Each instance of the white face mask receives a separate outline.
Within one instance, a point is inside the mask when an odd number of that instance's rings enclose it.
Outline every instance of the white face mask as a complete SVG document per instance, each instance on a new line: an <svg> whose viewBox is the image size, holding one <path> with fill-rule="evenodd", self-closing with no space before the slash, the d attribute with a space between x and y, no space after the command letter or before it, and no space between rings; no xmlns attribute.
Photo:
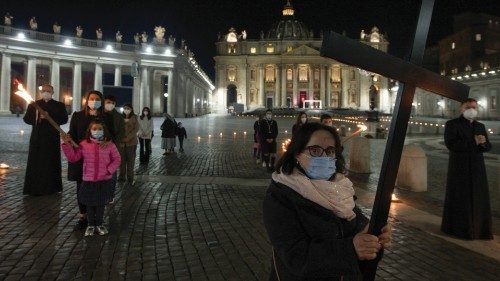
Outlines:
<svg viewBox="0 0 500 281"><path fill-rule="evenodd" d="M127 115L129 115L131 112L131 110L129 109L124 109L123 112Z"/></svg>
<svg viewBox="0 0 500 281"><path fill-rule="evenodd" d="M52 99L52 93L48 92L42 92L41 95L42 99L46 101L50 101L48 100Z"/></svg>
<svg viewBox="0 0 500 281"><path fill-rule="evenodd" d="M464 118L465 118L469 120L473 120L477 117L478 113L478 111L477 110L473 108L470 108L466 110L463 113Z"/></svg>
<svg viewBox="0 0 500 281"><path fill-rule="evenodd" d="M108 111L112 111L115 107L115 105L111 103L107 103L106 105L105 103L105 110Z"/></svg>

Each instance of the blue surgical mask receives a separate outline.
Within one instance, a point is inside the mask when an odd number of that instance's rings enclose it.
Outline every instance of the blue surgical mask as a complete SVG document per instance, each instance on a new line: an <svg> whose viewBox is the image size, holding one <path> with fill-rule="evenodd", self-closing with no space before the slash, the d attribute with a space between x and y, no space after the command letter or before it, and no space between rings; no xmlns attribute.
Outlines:
<svg viewBox="0 0 500 281"><path fill-rule="evenodd" d="M336 171L336 158L326 156L318 157L313 157L306 155L309 159L309 167L303 167L308 177L312 179L327 180L331 178Z"/></svg>
<svg viewBox="0 0 500 281"><path fill-rule="evenodd" d="M91 134L92 138L93 138L100 141L101 140L103 139L104 135L104 131L102 130L91 130Z"/></svg>
<svg viewBox="0 0 500 281"><path fill-rule="evenodd" d="M96 101L91 100L93 101L88 101L88 107L91 109L96 110L100 108L101 106L101 101L95 100Z"/></svg>

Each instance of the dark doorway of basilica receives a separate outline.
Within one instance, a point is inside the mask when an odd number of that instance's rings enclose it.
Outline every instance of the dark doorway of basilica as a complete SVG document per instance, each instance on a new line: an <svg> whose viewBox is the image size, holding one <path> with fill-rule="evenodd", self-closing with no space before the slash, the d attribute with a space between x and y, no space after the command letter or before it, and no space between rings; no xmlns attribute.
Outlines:
<svg viewBox="0 0 500 281"><path fill-rule="evenodd" d="M227 90L227 107L237 102L237 88L235 85L231 84L232 85L228 85Z"/></svg>
<svg viewBox="0 0 500 281"><path fill-rule="evenodd" d="M376 85L372 85L370 86L369 95L369 100L370 100L369 104L370 110L374 110L377 106L378 102L377 102L379 91L378 87Z"/></svg>
<svg viewBox="0 0 500 281"><path fill-rule="evenodd" d="M266 108L269 108L267 109L273 108L273 97L271 96L267 96L266 103Z"/></svg>

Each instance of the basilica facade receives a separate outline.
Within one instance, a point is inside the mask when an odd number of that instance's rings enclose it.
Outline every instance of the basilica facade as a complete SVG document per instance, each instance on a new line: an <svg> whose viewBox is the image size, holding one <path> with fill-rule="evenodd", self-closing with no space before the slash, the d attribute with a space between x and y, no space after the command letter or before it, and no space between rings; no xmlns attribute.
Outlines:
<svg viewBox="0 0 500 281"><path fill-rule="evenodd" d="M216 42L215 70L216 68L215 89L212 99L212 109L223 113L232 104L243 104L246 110L261 108L350 108L365 110L372 108L389 113L392 109L395 93L391 91L388 79L377 74L358 69L321 56L322 34L316 35L302 22L296 18L293 6L288 2L282 10L282 18L265 33L261 32L259 39L249 39L245 30L238 32L232 28ZM383 34L374 26L367 34L362 30L359 37L360 41L387 53L389 43Z"/></svg>

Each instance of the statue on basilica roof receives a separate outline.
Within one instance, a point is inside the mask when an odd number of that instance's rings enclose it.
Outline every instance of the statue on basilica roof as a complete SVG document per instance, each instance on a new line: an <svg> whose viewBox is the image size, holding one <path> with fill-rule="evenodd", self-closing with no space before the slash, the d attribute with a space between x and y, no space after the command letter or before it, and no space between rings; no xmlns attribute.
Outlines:
<svg viewBox="0 0 500 281"><path fill-rule="evenodd" d="M360 38L361 40L365 40L365 38L367 35L364 30L363 28L360 33Z"/></svg>
<svg viewBox="0 0 500 281"><path fill-rule="evenodd" d="M103 32L102 32L101 28L97 28L99 29L96 29L96 36L97 40L102 40L103 36Z"/></svg>
<svg viewBox="0 0 500 281"><path fill-rule="evenodd" d="M176 41L176 38L171 35L169 37L169 46L174 46Z"/></svg>
<svg viewBox="0 0 500 281"><path fill-rule="evenodd" d="M80 38L82 37L83 33L83 29L82 27L78 25L76 28L76 36Z"/></svg>
<svg viewBox="0 0 500 281"><path fill-rule="evenodd" d="M147 43L148 37L147 33L144 31L143 32L141 35L141 39L142 43Z"/></svg>
<svg viewBox="0 0 500 281"><path fill-rule="evenodd" d="M134 36L134 40L135 44L140 44L140 37L139 33L136 33Z"/></svg>
<svg viewBox="0 0 500 281"><path fill-rule="evenodd" d="M165 41L164 36L165 32L165 28L160 25L161 26L155 26L154 30L155 32L155 42L159 44L164 44Z"/></svg>
<svg viewBox="0 0 500 281"><path fill-rule="evenodd" d="M120 31L118 30L115 35L116 41L116 42L121 43L122 41L122 37L123 37Z"/></svg>
<svg viewBox="0 0 500 281"><path fill-rule="evenodd" d="M54 34L60 34L61 32L61 27L56 21L53 25L53 30Z"/></svg>
<svg viewBox="0 0 500 281"><path fill-rule="evenodd" d="M247 34L246 30L243 30L241 34L242 39L245 40L247 39Z"/></svg>
<svg viewBox="0 0 500 281"><path fill-rule="evenodd" d="M226 42L230 43L234 43L238 42L238 37L236 33L236 31L232 26L229 30L228 34L226 36Z"/></svg>
<svg viewBox="0 0 500 281"><path fill-rule="evenodd" d="M379 29L375 26L374 26L371 31L371 32L370 36L369 34L370 42L380 42L380 38Z"/></svg>
<svg viewBox="0 0 500 281"><path fill-rule="evenodd" d="M12 22L13 16L12 16L7 12L4 17L4 25L7 26L11 26L12 24Z"/></svg>
<svg viewBox="0 0 500 281"><path fill-rule="evenodd" d="M32 17L29 22L29 23L31 30L35 30L33 31L37 30L38 26L37 24L36 17Z"/></svg>

